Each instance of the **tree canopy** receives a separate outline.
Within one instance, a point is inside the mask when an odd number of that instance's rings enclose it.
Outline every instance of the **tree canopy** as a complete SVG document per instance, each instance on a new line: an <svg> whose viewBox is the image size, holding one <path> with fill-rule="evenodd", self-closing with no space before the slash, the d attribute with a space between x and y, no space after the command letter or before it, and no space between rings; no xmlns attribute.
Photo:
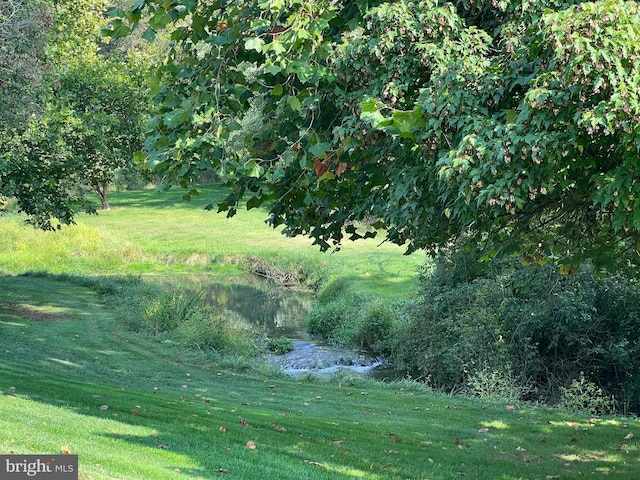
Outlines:
<svg viewBox="0 0 640 480"><path fill-rule="evenodd" d="M34 0L1 0L0 5L0 106L0 130L26 121L32 109L39 101L43 87L43 80L48 70L48 66L45 54L46 38L46 29L50 26L52 18L45 3Z"/></svg>
<svg viewBox="0 0 640 480"><path fill-rule="evenodd" d="M217 209L233 214L244 197L249 208L269 205L269 222L291 235L308 234L325 250L349 237L373 236L383 227L389 241L432 252L464 235L492 254L518 251L534 261L553 257L567 263L588 259L610 267L616 262L637 265L640 234L640 196L637 169L640 162L640 5L635 1L609 0L590 3L569 0L435 1L250 0L245 2L182 0L138 0L130 11L115 10L107 36L124 36L147 14L150 20L142 36L148 39L170 26L172 43L167 59L152 78L156 106L146 143L150 164L170 182L179 181L193 196L192 181L212 170L227 180L232 193Z"/></svg>

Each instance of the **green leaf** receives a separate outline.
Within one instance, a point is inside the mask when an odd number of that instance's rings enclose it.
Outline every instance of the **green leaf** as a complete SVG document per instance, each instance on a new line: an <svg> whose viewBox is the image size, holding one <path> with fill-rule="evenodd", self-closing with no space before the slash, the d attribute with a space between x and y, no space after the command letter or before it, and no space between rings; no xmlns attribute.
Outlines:
<svg viewBox="0 0 640 480"><path fill-rule="evenodd" d="M265 43L260 37L247 37L249 38L245 38L245 49L248 50L254 50L258 52L261 52Z"/></svg>
<svg viewBox="0 0 640 480"><path fill-rule="evenodd" d="M281 67L275 64L267 62L266 66L264 67L264 71L272 75L276 75L280 73L283 69Z"/></svg>
<svg viewBox="0 0 640 480"><path fill-rule="evenodd" d="M246 203L246 207L247 209L251 209L260 207L263 203L263 202L259 197L255 196L254 196L250 198L249 198Z"/></svg>
<svg viewBox="0 0 640 480"><path fill-rule="evenodd" d="M110 10L109 9L108 16L110 18L124 18L126 17L126 13L123 9L119 8L114 8Z"/></svg>
<svg viewBox="0 0 640 480"><path fill-rule="evenodd" d="M316 157L323 157L328 150L330 150L331 146L329 143L322 142L313 145L309 148L309 152Z"/></svg>
<svg viewBox="0 0 640 480"><path fill-rule="evenodd" d="M149 19L149 25L157 31L163 29L172 22L172 18L169 13L168 13L163 10L159 10L158 12Z"/></svg>
<svg viewBox="0 0 640 480"><path fill-rule="evenodd" d="M213 39L212 44L218 46L229 45L234 43L236 39L236 36L232 28L227 28L218 33Z"/></svg>
<svg viewBox="0 0 640 480"><path fill-rule="evenodd" d="M115 39L122 38L126 36L130 33L131 29L126 25L120 19L116 19L109 27L104 27L101 31L101 36L109 37Z"/></svg>
<svg viewBox="0 0 640 480"><path fill-rule="evenodd" d="M506 124L512 124L516 123L518 117L518 113L517 111L513 109L509 109L508 111L507 109L505 116L505 120Z"/></svg>
<svg viewBox="0 0 640 480"><path fill-rule="evenodd" d="M247 162L244 165L247 171L247 174L249 177L258 178L261 176L262 172L262 168L255 159L252 159Z"/></svg>
<svg viewBox="0 0 640 480"><path fill-rule="evenodd" d="M142 33L142 38L149 42L151 42L155 39L156 35L157 32L150 26L149 25L143 34Z"/></svg>
<svg viewBox="0 0 640 480"><path fill-rule="evenodd" d="M287 103L292 110L298 112L301 110L301 104L297 97L295 96L290 96L288 97L287 98Z"/></svg>
<svg viewBox="0 0 640 480"><path fill-rule="evenodd" d="M425 123L420 110L416 109L411 111L393 111L393 126L398 129L399 132L402 137L409 138L413 137L415 131L424 127ZM388 122L380 122L379 126L384 126Z"/></svg>
<svg viewBox="0 0 640 480"><path fill-rule="evenodd" d="M386 105L372 98L364 102L360 102L360 107L362 111L360 118L365 121L370 123L372 127L377 128L379 127L381 123L385 121L385 117L380 112L380 108L382 108Z"/></svg>

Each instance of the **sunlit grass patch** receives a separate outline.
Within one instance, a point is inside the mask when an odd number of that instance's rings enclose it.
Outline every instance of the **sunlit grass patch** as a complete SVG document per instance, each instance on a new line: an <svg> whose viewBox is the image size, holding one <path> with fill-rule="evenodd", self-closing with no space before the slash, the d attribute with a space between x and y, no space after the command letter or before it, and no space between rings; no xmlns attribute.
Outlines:
<svg viewBox="0 0 640 480"><path fill-rule="evenodd" d="M188 203L183 201L180 189L163 192L144 190L111 193L112 209L95 215L78 215L78 225L63 228L57 232L41 232L23 224L22 217L14 214L0 218L3 235L0 239L0 271L15 274L30 271L46 271L52 273L90 274L170 274L185 273L236 274L248 271L246 259L259 258L267 260L282 271L296 272L304 269L301 281L315 285L337 277L348 277L354 288L382 296L410 296L415 290L417 282L416 268L425 260L420 253L405 257L403 248L372 239L355 242L346 241L339 252L323 253L306 237L289 238L263 223L268 213L264 210L241 210L232 218L204 210L204 206L221 200L225 193L219 185L201 186L202 195Z"/></svg>

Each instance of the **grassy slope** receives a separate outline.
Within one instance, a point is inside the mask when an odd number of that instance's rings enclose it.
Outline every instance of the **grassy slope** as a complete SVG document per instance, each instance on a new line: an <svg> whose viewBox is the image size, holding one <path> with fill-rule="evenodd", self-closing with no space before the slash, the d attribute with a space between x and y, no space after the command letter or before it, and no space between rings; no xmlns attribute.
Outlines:
<svg viewBox="0 0 640 480"><path fill-rule="evenodd" d="M113 211L79 217L79 225L51 235L24 227L19 216L0 217L0 315L0 453L55 453L64 448L80 455L81 478L110 479L218 478L337 479L431 479L478 478L483 479L614 478L635 479L640 466L637 440L624 437L640 430L638 420L617 419L593 422L556 411L520 408L516 410L465 399L442 397L412 385L375 385L361 380L337 379L326 384L303 380L235 374L201 357L144 337L123 332L112 313L92 291L48 278L11 276L30 270L88 275L200 273L237 274L239 256L263 256L283 265L304 264L325 268L332 278L348 278L353 288L395 298L410 295L415 289L415 269L424 259L419 255L405 257L397 247L369 242L348 243L337 255L320 254L306 239L287 239L260 224L265 212L241 212L232 220L202 210L201 206L221 195L215 188L206 188L202 200L183 205L179 192L160 194L150 191L113 194Z"/></svg>
<svg viewBox="0 0 640 480"><path fill-rule="evenodd" d="M0 453L56 453L66 449L79 455L81 479L175 479L190 478L267 479L453 479L466 478L496 480L570 478L593 479L608 478L637 479L640 470L639 419L590 420L558 411L523 407L511 411L504 405L440 396L408 384L378 385L361 380L336 379L327 383L231 373L193 354L188 354L149 338L122 332L109 310L92 291L49 278L0 276ZM633 431L637 437L625 439Z"/></svg>

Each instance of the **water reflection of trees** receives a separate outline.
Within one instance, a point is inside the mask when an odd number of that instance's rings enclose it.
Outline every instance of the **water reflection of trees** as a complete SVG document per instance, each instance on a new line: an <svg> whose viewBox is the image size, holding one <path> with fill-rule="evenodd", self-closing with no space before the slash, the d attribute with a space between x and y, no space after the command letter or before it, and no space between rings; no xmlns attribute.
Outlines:
<svg viewBox="0 0 640 480"><path fill-rule="evenodd" d="M305 321L311 306L311 296L305 293L276 288L270 285L261 283L251 284L214 281L197 277L183 277L174 282L167 280L167 286L179 288L186 291L202 294L205 301L209 304L223 309L225 317L236 325L253 330L257 330L271 336L297 337L305 328Z"/></svg>

